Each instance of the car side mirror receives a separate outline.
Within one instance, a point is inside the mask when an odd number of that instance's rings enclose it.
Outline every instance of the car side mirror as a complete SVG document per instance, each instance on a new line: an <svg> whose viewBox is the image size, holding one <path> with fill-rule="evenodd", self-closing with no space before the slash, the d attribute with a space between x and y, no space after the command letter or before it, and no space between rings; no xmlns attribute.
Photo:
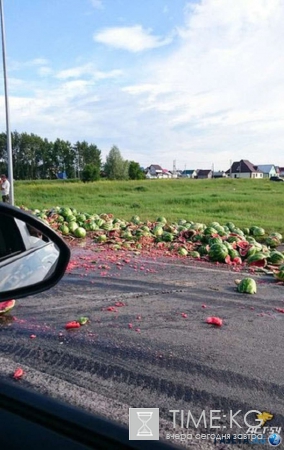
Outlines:
<svg viewBox="0 0 284 450"><path fill-rule="evenodd" d="M46 224L31 214L25 212L19 208L9 205L0 203L0 301L20 298L39 293L52 287L61 279L64 274L70 259L70 249L60 236Z"/></svg>

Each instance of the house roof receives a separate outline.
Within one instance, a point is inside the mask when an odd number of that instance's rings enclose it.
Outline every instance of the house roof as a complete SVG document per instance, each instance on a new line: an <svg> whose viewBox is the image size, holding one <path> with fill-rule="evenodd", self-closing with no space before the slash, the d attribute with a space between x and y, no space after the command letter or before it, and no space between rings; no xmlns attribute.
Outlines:
<svg viewBox="0 0 284 450"><path fill-rule="evenodd" d="M161 166L160 165L152 164L151 164L150 168L154 168L156 170L161 170L162 171L163 170Z"/></svg>
<svg viewBox="0 0 284 450"><path fill-rule="evenodd" d="M276 167L272 164L268 164L266 165L258 165L257 168L259 171L266 173L269 173L273 167L274 168Z"/></svg>
<svg viewBox="0 0 284 450"><path fill-rule="evenodd" d="M198 170L198 176L205 176L209 174L210 173L212 173L212 170L200 170L202 169Z"/></svg>
<svg viewBox="0 0 284 450"><path fill-rule="evenodd" d="M192 174L196 171L194 170L184 170L183 169L182 174Z"/></svg>
<svg viewBox="0 0 284 450"><path fill-rule="evenodd" d="M227 170L226 173L231 173L229 172L236 173L253 173L258 172L258 173L262 172L255 167L250 161L246 160L242 160L240 161L234 162L231 167L231 169Z"/></svg>

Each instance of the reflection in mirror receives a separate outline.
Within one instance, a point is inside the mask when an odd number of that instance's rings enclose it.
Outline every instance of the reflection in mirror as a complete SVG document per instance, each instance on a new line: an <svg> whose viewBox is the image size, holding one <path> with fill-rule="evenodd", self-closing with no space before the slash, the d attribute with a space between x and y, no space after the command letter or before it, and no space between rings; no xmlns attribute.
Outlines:
<svg viewBox="0 0 284 450"><path fill-rule="evenodd" d="M37 229L22 221L2 214L0 217L0 291L5 292L10 290L33 285L49 278L53 273L56 267L59 256L59 251L56 245L52 242Z"/></svg>

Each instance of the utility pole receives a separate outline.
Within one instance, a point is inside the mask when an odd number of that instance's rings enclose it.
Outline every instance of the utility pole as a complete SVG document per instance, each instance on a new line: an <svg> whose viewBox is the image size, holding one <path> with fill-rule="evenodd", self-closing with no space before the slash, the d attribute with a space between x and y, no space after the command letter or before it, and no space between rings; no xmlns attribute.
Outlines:
<svg viewBox="0 0 284 450"><path fill-rule="evenodd" d="M173 175L173 178L177 178L176 165L176 160L174 160L173 163L173 173L172 171Z"/></svg>
<svg viewBox="0 0 284 450"><path fill-rule="evenodd" d="M1 23L2 39L2 44L3 66L4 83L5 95L5 101L6 123L7 146L8 168L8 177L10 184L10 204L14 205L14 183L13 172L12 149L10 123L9 109L8 92L7 74L6 67L6 56L5 33L4 14L3 9L2 0L0 0Z"/></svg>

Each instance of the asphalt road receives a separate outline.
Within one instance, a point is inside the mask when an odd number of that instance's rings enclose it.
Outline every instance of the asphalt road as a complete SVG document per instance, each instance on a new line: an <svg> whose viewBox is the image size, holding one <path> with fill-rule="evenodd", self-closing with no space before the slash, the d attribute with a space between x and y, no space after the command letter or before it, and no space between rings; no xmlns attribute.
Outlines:
<svg viewBox="0 0 284 450"><path fill-rule="evenodd" d="M193 262L188 259L161 258L123 253L91 251L81 248L74 250L69 272L55 288L41 294L18 301L13 311L0 319L0 376L8 378L19 365L24 369L24 376L18 383L128 425L128 407L160 408L160 438L165 439L168 433L190 432L194 436L185 445L196 448L231 448L231 446L213 445L211 441L194 438L197 432L214 433L243 433L247 430L242 419L244 414L251 410L268 411L275 416L267 426L284 426L284 395L283 358L284 315L274 309L284 307L284 287L267 275L254 274L258 289L257 295L236 293L234 279L245 277L247 273L237 273L227 266ZM221 410L221 419L216 422L222 428L213 430L201 423L196 430L190 421L189 430L173 429L171 410L190 410L196 420L204 410L208 420L211 410ZM65 331L65 323L87 315L89 322L78 329ZM223 319L222 328L206 324L207 316L217 316ZM231 430L229 416L241 410L236 421L245 428L239 429L235 424ZM262 444L252 448L265 448ZM112 305L115 311L107 310ZM118 302L124 306L114 306Z"/></svg>

